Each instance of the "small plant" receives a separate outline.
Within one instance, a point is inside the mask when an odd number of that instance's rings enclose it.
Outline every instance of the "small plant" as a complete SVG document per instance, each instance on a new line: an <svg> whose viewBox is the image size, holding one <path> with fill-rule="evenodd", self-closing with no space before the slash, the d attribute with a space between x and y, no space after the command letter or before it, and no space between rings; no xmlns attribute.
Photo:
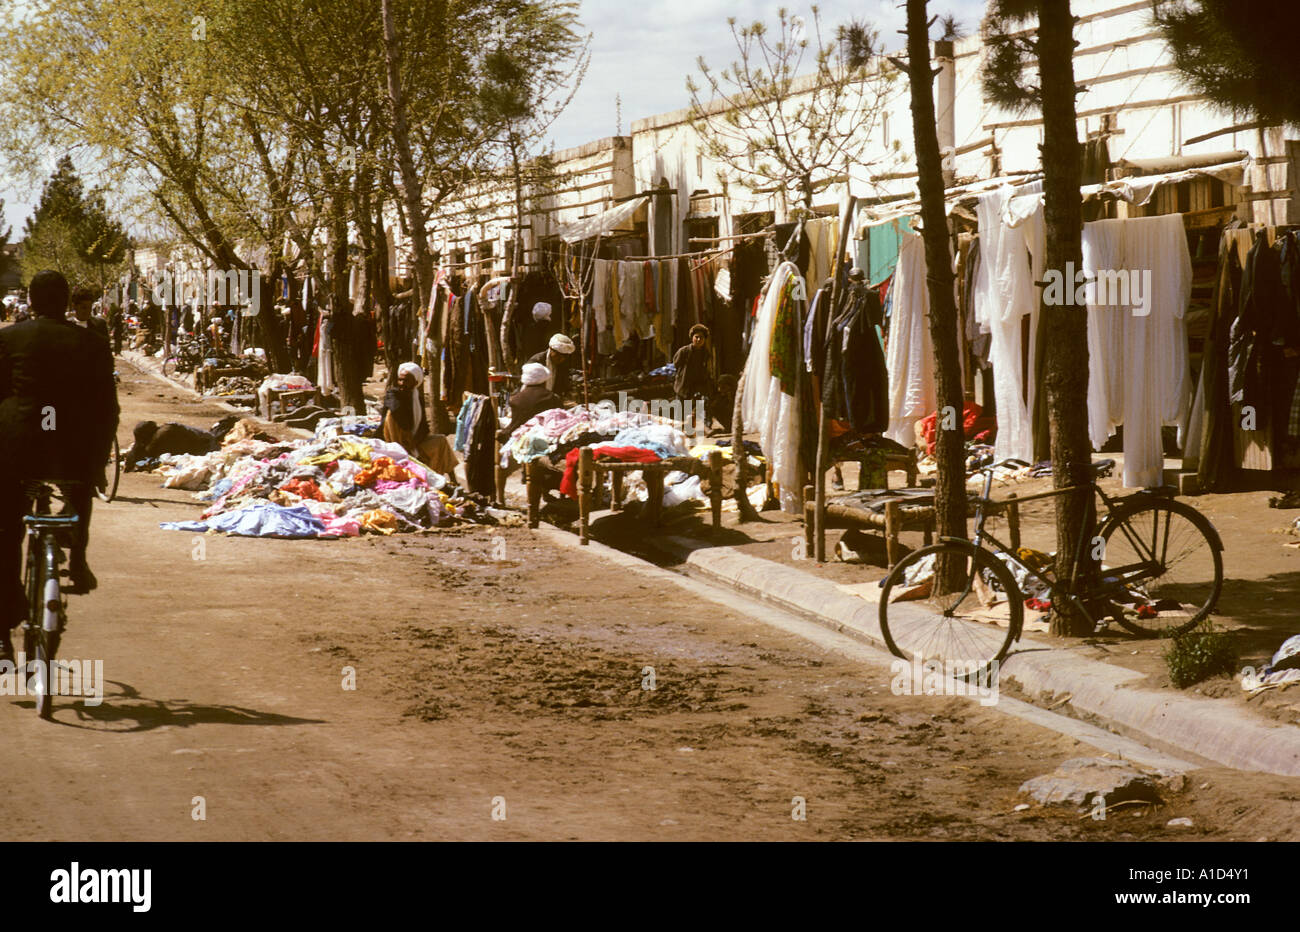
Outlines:
<svg viewBox="0 0 1300 932"><path fill-rule="evenodd" d="M1187 632L1173 636L1164 654L1171 681L1176 688L1184 689L1215 674L1232 672L1237 668L1238 654L1236 645L1228 632L1217 629L1207 619L1204 623Z"/></svg>

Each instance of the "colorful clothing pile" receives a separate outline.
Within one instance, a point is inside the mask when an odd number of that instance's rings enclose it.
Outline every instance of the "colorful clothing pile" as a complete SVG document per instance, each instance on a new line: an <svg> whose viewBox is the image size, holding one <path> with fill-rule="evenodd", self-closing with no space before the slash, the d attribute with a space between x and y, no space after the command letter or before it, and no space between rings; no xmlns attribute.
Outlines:
<svg viewBox="0 0 1300 932"><path fill-rule="evenodd" d="M454 488L446 478L413 459L401 446L347 432L354 424L333 419L323 423L311 440L277 443L243 440L205 456L164 457L159 469L167 486L200 490L195 498L212 503L197 521L162 523L164 529L198 532L216 531L239 536L306 538L354 537L365 531L382 534L421 530L458 522L497 523L486 498Z"/></svg>

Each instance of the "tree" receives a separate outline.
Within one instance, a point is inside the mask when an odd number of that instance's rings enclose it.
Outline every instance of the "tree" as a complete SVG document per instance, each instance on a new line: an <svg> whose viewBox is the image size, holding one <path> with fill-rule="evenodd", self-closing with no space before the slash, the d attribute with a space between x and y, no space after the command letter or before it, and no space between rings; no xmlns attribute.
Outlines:
<svg viewBox="0 0 1300 932"><path fill-rule="evenodd" d="M64 155L43 187L40 199L25 225L21 266L24 277L29 278L41 270L50 268L61 271L74 289L81 287L101 290L122 266L128 244L128 238L121 224L111 218L103 197L99 192L86 192L70 157Z"/></svg>
<svg viewBox="0 0 1300 932"><path fill-rule="evenodd" d="M727 19L741 58L715 74L701 57L697 63L707 85L704 89L688 76L692 121L703 140L706 153L726 166L730 181L755 192L774 191L787 200L811 208L816 187L845 178L850 162L875 167L890 156L864 161L863 156L897 74L877 59L878 32L857 21L837 28L834 42L824 42L818 8L812 6L814 44L811 48L804 19L779 9L777 30L773 38L762 21L738 28L736 18ZM810 56L813 75L801 80L800 72Z"/></svg>
<svg viewBox="0 0 1300 932"><path fill-rule="evenodd" d="M1156 0L1152 14L1160 33L1172 51L1174 65L1195 90L1226 111L1247 114L1264 125L1287 124L1300 127L1300 56L1296 55L1295 0Z"/></svg>
<svg viewBox="0 0 1300 932"><path fill-rule="evenodd" d="M961 415L964 405L957 337L957 314L945 203L943 169L937 133L926 0L907 0L907 68L911 91L911 104L929 295L929 319L940 413L950 409L956 419L956 429L939 429L936 440L937 479L935 492L938 535L965 538L967 531L964 438ZM939 578L949 585L963 585L957 577L965 568L953 565L938 567ZM945 31L953 32L951 23Z"/></svg>
<svg viewBox="0 0 1300 932"><path fill-rule="evenodd" d="M982 29L991 52L984 73L984 92L995 102L1020 113L1038 107L1043 119L1042 157L1046 238L1045 271L1065 277L1065 267L1081 268L1082 201L1080 191L1082 167L1075 103L1073 20L1069 0L992 0ZM1088 348L1086 307L1044 306L1039 322L1045 351L1044 370L1054 482L1056 488L1074 487L1075 491L1056 497L1057 556L1056 575L1067 586L1092 573L1091 547L1084 547L1081 567L1070 566L1081 538L1092 537L1095 520L1092 491L1091 448L1087 425ZM1059 635L1087 635L1086 619L1074 617L1058 599L1052 614L1051 633ZM1016 35L1012 31L1037 18L1036 33ZM1023 71L1036 61L1038 84L1028 83Z"/></svg>

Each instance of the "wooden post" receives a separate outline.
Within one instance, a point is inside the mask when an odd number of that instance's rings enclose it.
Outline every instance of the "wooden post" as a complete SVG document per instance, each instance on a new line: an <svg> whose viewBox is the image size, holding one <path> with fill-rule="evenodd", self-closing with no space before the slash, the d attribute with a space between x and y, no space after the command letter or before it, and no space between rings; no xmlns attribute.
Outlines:
<svg viewBox="0 0 1300 932"><path fill-rule="evenodd" d="M525 475L527 494L529 527L535 529L539 526L540 518L541 483L540 477L536 475L537 468L537 460L525 464Z"/></svg>
<svg viewBox="0 0 1300 932"><path fill-rule="evenodd" d="M1013 552L1020 548L1019 502L1015 501L1016 493L1009 493L1005 508L1008 524L1010 539L1010 545Z"/></svg>
<svg viewBox="0 0 1300 932"><path fill-rule="evenodd" d="M888 501L885 505L885 532L887 551L887 558L891 569L897 563L900 557L899 535L901 528L901 504L897 501Z"/></svg>
<svg viewBox="0 0 1300 932"><path fill-rule="evenodd" d="M664 492L664 467L659 464L648 464L643 472L647 490L647 501L644 513L647 523L652 527L658 525L661 517Z"/></svg>
<svg viewBox="0 0 1300 932"><path fill-rule="evenodd" d="M611 479L611 511L618 512L622 510L622 502L624 490L624 478L622 472L616 469L610 471Z"/></svg>
<svg viewBox="0 0 1300 932"><path fill-rule="evenodd" d="M815 536L816 510L815 489L813 485L804 486L803 494L804 498L804 515L805 557L814 554Z"/></svg>
<svg viewBox="0 0 1300 932"><path fill-rule="evenodd" d="M583 447L580 452L579 463L579 498L580 520L580 543L586 546L589 542L589 517L591 508L592 488L594 469L594 457L589 447Z"/></svg>
<svg viewBox="0 0 1300 932"><path fill-rule="evenodd" d="M723 458L720 451L714 449L709 456L710 499L712 515L712 529L715 534L721 530L721 510L723 498ZM743 449L739 455L744 455Z"/></svg>
<svg viewBox="0 0 1300 932"><path fill-rule="evenodd" d="M829 419L825 406L819 403L818 438L814 480L815 484L815 560L823 564L826 559L825 532L825 474L829 464ZM832 271L831 305L826 318L828 327L834 317L840 293L840 282L843 275L843 258L852 223L857 198L850 194L841 221L840 237L838 241ZM825 341L826 333L814 334L814 339Z"/></svg>

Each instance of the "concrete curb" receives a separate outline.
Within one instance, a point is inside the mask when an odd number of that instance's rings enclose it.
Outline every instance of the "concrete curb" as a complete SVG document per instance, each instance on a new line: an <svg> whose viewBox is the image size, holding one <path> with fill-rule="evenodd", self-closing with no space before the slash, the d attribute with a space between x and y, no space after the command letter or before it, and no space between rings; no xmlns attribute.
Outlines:
<svg viewBox="0 0 1300 932"><path fill-rule="evenodd" d="M1029 695L1044 698L1067 696L1072 709L1100 719L1112 728L1231 768L1300 777L1300 728L1265 724L1219 701L1159 692L1134 685L1144 675L1124 668L1076 656L1049 643L1024 636L1001 667L1001 675L1012 680ZM836 585L806 572L723 547L702 547L699 542L677 537L655 540L693 569L741 591L803 615L831 629L878 646L883 645L876 606L840 591Z"/></svg>

